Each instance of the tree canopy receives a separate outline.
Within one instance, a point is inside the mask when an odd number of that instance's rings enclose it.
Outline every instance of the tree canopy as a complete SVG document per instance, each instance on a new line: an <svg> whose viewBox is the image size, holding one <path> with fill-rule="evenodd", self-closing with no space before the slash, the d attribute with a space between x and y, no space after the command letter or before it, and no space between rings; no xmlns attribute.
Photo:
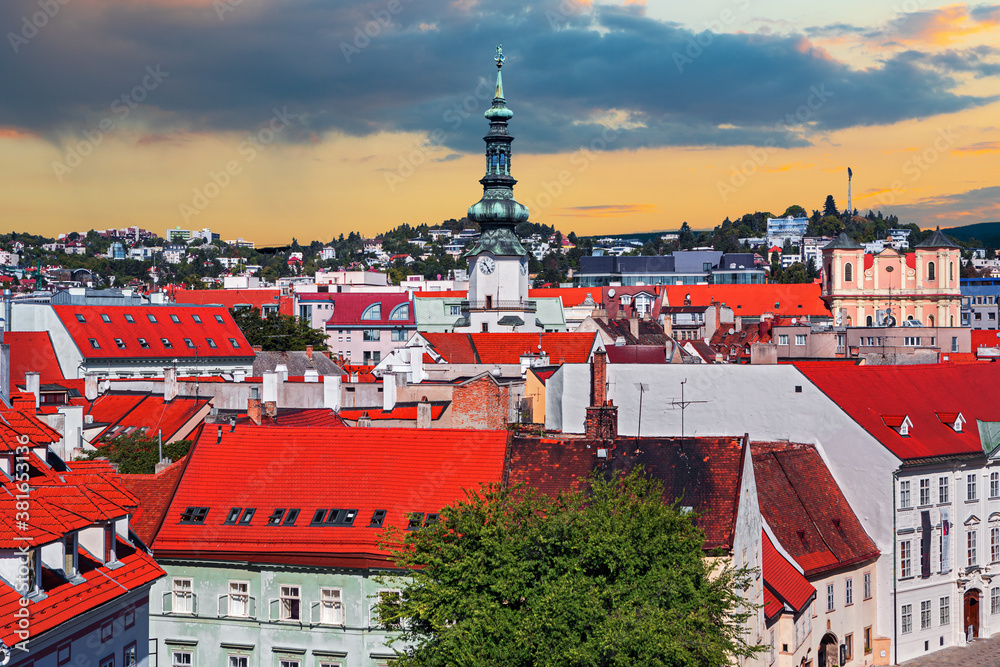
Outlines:
<svg viewBox="0 0 1000 667"><path fill-rule="evenodd" d="M590 477L587 492L567 492L554 499L525 487L506 488L489 485L442 511L439 522L405 534L390 528L383 543L397 564L413 572L398 596L388 594L375 603L380 620L389 627L401 627L401 635L390 642L410 645L398 650L400 667L450 665L504 666L646 665L711 667L731 664L733 657L753 655L761 649L746 644L741 625L749 616L737 589L749 585L750 573L705 560L704 535L677 503L664 503L660 484L637 471Z"/></svg>
<svg viewBox="0 0 1000 667"><path fill-rule="evenodd" d="M87 452L86 460L105 458L118 466L118 472L122 474L153 474L159 458L159 446L157 434L147 435L143 430L137 430L130 433L105 440L99 443L96 450ZM192 444L191 440L183 440L163 444L163 456L175 461L187 454Z"/></svg>
<svg viewBox="0 0 1000 667"><path fill-rule="evenodd" d="M252 346L260 346L265 351L304 351L309 344L316 350L325 350L327 337L326 332L312 328L308 322L296 317L273 312L262 318L259 307L232 309L230 311L236 323Z"/></svg>

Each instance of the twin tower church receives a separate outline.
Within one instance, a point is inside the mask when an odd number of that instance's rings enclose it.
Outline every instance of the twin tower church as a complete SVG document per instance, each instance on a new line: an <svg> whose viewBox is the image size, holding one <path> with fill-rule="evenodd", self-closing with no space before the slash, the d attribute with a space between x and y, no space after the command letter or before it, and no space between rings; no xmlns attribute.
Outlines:
<svg viewBox="0 0 1000 667"><path fill-rule="evenodd" d="M479 225L481 234L477 242L464 256L469 262L469 283L468 300L462 303L461 316L454 326L454 331L473 332L534 332L552 328L555 322L544 322L538 318L538 302L528 300L528 254L515 233L516 225L528 220L529 209L514 199L513 188L517 181L511 176L511 145L514 139L508 132L508 122L514 114L505 104L502 81L503 49L498 45L496 57L497 75L495 93L491 106L484 114L489 123L489 130L484 139L486 143L486 172L480 182L483 186L483 197L469 208L467 218Z"/></svg>

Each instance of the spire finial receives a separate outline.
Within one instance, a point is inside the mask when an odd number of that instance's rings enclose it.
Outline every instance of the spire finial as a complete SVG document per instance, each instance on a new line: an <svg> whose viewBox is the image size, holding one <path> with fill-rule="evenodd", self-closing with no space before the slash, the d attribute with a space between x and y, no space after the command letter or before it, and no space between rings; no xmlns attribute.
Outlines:
<svg viewBox="0 0 1000 667"><path fill-rule="evenodd" d="M496 48L496 55L494 59L496 61L498 69L502 68L505 58L502 52L502 44L498 44Z"/></svg>

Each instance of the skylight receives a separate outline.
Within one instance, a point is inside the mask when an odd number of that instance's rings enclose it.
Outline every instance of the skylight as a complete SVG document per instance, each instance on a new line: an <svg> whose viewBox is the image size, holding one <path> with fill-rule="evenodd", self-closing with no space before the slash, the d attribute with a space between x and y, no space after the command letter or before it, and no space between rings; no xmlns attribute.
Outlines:
<svg viewBox="0 0 1000 667"><path fill-rule="evenodd" d="M195 345L192 340L192 339L188 338L184 338L184 341L187 347L191 349L195 349Z"/></svg>
<svg viewBox="0 0 1000 667"><path fill-rule="evenodd" d="M100 314L102 321L106 323L110 323L111 321L110 316L106 314Z"/></svg>
<svg viewBox="0 0 1000 667"><path fill-rule="evenodd" d="M86 319L84 315L80 313L76 313L76 318L78 322L82 323L86 323Z"/></svg>
<svg viewBox="0 0 1000 667"><path fill-rule="evenodd" d="M312 525L322 524L326 515L326 509L317 509L310 523Z"/></svg>
<svg viewBox="0 0 1000 667"><path fill-rule="evenodd" d="M222 316L218 314L217 313L214 317L219 324L224 324L225 322Z"/></svg>
<svg viewBox="0 0 1000 667"><path fill-rule="evenodd" d="M199 315L193 313L192 317L194 322L197 323L201 324L203 322L202 321Z"/></svg>
<svg viewBox="0 0 1000 667"><path fill-rule="evenodd" d="M157 321L155 315L151 313L148 313L147 316L148 320L152 323L157 323Z"/></svg>
<svg viewBox="0 0 1000 667"><path fill-rule="evenodd" d="M126 345L122 338L115 338L114 340L116 344L119 349L126 349Z"/></svg>
<svg viewBox="0 0 1000 667"><path fill-rule="evenodd" d="M210 348L215 349L218 347L212 338L206 338L206 340Z"/></svg>
<svg viewBox="0 0 1000 667"><path fill-rule="evenodd" d="M244 511L239 521L239 525L250 525L252 519L255 513L255 508L248 508L244 510Z"/></svg>
<svg viewBox="0 0 1000 667"><path fill-rule="evenodd" d="M172 349L173 345L168 338L161 338L161 342L166 349Z"/></svg>
<svg viewBox="0 0 1000 667"><path fill-rule="evenodd" d="M420 528L422 524L424 515L422 512L413 512L408 515L408 520L407 531L416 530Z"/></svg>
<svg viewBox="0 0 1000 667"><path fill-rule="evenodd" d="M124 316L127 322L130 323L134 323L134 318L131 314L127 313Z"/></svg>
<svg viewBox="0 0 1000 667"><path fill-rule="evenodd" d="M149 349L150 347L148 341L144 338L139 337L138 340L139 344L142 349Z"/></svg>
<svg viewBox="0 0 1000 667"><path fill-rule="evenodd" d="M181 516L180 523L185 524L204 524L209 508L207 507L187 507Z"/></svg>
<svg viewBox="0 0 1000 667"><path fill-rule="evenodd" d="M289 509L285 517L285 519L282 525L290 526L294 524L299 514L300 510L296 508L292 508L294 509Z"/></svg>
<svg viewBox="0 0 1000 667"><path fill-rule="evenodd" d="M278 525L280 524L285 512L285 509L275 509L269 517L267 521L267 525Z"/></svg>
<svg viewBox="0 0 1000 667"><path fill-rule="evenodd" d="M384 521L387 511L385 510L375 510L370 520L370 527L381 527Z"/></svg>
<svg viewBox="0 0 1000 667"><path fill-rule="evenodd" d="M236 523L241 513L243 508L239 507L233 507L229 512L226 519L225 518L224 524L228 524L231 525Z"/></svg>
<svg viewBox="0 0 1000 667"><path fill-rule="evenodd" d="M429 513L426 517L424 524L425 527L430 525L437 524L439 520L439 513Z"/></svg>
<svg viewBox="0 0 1000 667"><path fill-rule="evenodd" d="M239 344L235 338L229 338L229 340L233 348L240 348Z"/></svg>
<svg viewBox="0 0 1000 667"><path fill-rule="evenodd" d="M98 342L95 338L89 338L89 341L93 349L100 349L100 346Z"/></svg>
<svg viewBox="0 0 1000 667"><path fill-rule="evenodd" d="M173 323L180 323L180 321L179 317L175 314L170 314L170 318Z"/></svg>

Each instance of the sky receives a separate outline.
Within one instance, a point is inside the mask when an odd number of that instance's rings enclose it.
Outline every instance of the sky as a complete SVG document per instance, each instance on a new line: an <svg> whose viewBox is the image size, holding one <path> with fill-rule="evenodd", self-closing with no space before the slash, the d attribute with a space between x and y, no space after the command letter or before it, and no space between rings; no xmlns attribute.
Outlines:
<svg viewBox="0 0 1000 667"><path fill-rule="evenodd" d="M0 230L49 234L138 225L162 235L170 228L211 229L225 239L246 238L262 245L336 238L353 230L372 235L404 223L415 225L460 217L482 195L484 117L493 95L496 44L503 43L505 97L510 110L516 198L530 208L532 221L584 236L676 229L685 221L702 230L754 210L781 214L792 203L818 210L829 193L846 208L849 166L853 171L852 205L862 213L881 210L926 228L1000 220L1000 3L947 4L923 0L843 0L837 3L748 0L666 1L493 0L3 0L0 9L0 196Z"/></svg>

